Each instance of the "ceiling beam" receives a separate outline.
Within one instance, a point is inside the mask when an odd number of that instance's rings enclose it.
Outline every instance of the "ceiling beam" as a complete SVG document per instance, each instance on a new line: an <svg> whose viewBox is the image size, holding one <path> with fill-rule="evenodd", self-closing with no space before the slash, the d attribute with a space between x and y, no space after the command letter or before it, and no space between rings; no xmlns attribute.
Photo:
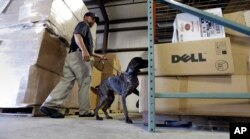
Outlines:
<svg viewBox="0 0 250 139"><path fill-rule="evenodd" d="M83 0L83 3L88 7L89 6L93 6L98 5L98 2L93 0L89 1L85 1Z"/></svg>
<svg viewBox="0 0 250 139"><path fill-rule="evenodd" d="M147 47L144 47L140 48L127 48L113 49L108 49L107 51L108 53L115 52L128 52L143 51L148 51L148 48ZM99 53L103 52L101 51L103 50L97 50L94 52Z"/></svg>
<svg viewBox="0 0 250 139"><path fill-rule="evenodd" d="M103 40L102 53L106 53L108 45L108 40L109 36L108 38L109 32L109 23L110 23L108 15L104 5L105 3L104 1L106 0L102 0L99 2L99 6L104 20L104 33L103 31L104 35Z"/></svg>
<svg viewBox="0 0 250 139"><path fill-rule="evenodd" d="M147 3L147 1L143 1L141 2L134 2L119 4L115 4L105 5L105 8L111 7L122 6L130 5L137 4L142 4ZM92 7L88 9L97 9L101 7L96 6L98 7Z"/></svg>
<svg viewBox="0 0 250 139"><path fill-rule="evenodd" d="M116 2L125 1L127 0L90 0L88 1L82 0L86 6L88 6L99 5L100 3L100 2L104 4L104 5L111 2Z"/></svg>
<svg viewBox="0 0 250 139"><path fill-rule="evenodd" d="M131 27L119 28L109 29L109 32L115 32L130 31L142 30L146 30L149 28L146 26L138 26L136 27ZM104 30L97 30L97 33L104 33Z"/></svg>
<svg viewBox="0 0 250 139"><path fill-rule="evenodd" d="M147 21L147 17L140 17L136 18L132 18L122 19L114 20L110 20L109 24L114 24L127 23L136 22L140 22ZM106 23L103 21L99 23L99 25L103 25Z"/></svg>

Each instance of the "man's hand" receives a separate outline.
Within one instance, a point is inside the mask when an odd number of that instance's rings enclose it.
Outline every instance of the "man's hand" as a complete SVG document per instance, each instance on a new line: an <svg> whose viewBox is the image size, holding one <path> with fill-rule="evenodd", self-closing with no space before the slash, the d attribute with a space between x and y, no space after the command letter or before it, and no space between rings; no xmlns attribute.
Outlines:
<svg viewBox="0 0 250 139"><path fill-rule="evenodd" d="M87 61L87 63L90 59L90 56L88 52L86 51L82 51L82 59L83 61Z"/></svg>
<svg viewBox="0 0 250 139"><path fill-rule="evenodd" d="M100 55L99 59L100 58L102 60L107 60L107 56L106 58L105 55Z"/></svg>

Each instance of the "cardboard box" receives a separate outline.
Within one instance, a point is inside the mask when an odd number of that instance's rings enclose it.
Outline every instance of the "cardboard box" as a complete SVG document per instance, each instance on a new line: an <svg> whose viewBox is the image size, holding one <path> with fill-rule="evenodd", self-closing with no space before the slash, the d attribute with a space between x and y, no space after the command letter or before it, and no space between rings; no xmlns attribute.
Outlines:
<svg viewBox="0 0 250 139"><path fill-rule="evenodd" d="M233 74L240 75L250 74L250 67L249 69L250 62L249 58L250 48L250 41L249 43L250 37L242 36L231 35L227 34L228 38L229 36L231 41L232 52L234 64L235 73Z"/></svg>
<svg viewBox="0 0 250 139"><path fill-rule="evenodd" d="M156 115L160 114L189 115L194 115L217 116L229 116L250 117L250 113L249 111L250 107L250 103L249 99L155 99L155 103ZM155 88L156 92L183 92L181 93L189 92L196 93L194 92L200 93L205 92L218 93L223 92L230 93L234 92L235 93L249 93L249 83L250 79L248 75L233 75L231 76L201 76L177 77L179 78L171 77L156 77L156 81ZM147 81L145 78L142 83L142 89L140 95L142 110L141 112L147 112L148 108L147 103L148 105L147 94Z"/></svg>
<svg viewBox="0 0 250 139"><path fill-rule="evenodd" d="M182 87L182 81L181 83L182 78L170 77L156 77L155 80L155 92L177 92L181 92ZM180 100L176 99L155 99L155 109L157 113L174 114L179 114ZM141 81L140 83L140 87L141 85L139 92L139 108L140 112L147 112L148 110L148 81L147 76L143 76Z"/></svg>
<svg viewBox="0 0 250 139"><path fill-rule="evenodd" d="M174 23L174 30L172 42L181 42L198 40L211 39L220 38L224 38L225 36L225 34L224 27L220 25L196 16L186 13L179 13L181 14L177 14ZM215 8L213 9L205 10L206 12L211 13L218 16L222 17L222 12L221 8Z"/></svg>
<svg viewBox="0 0 250 139"><path fill-rule="evenodd" d="M39 52L38 58L36 62L36 64L46 69L56 73L62 75L63 71L63 67L67 53L66 47L68 46L67 44L63 42L58 38L52 34L45 30L42 40L41 45Z"/></svg>
<svg viewBox="0 0 250 139"><path fill-rule="evenodd" d="M0 52L1 56L8 57L11 59L12 65L7 61L0 61L0 64L5 64L9 66L14 66L13 68L17 69L17 70L25 68L28 69L32 65L36 64L48 70L58 74L62 75L64 62L66 57L67 53L66 47L69 47L67 43L60 40L60 39L41 24L32 25L26 24L28 25L19 25L15 27L12 27L0 29L0 36L1 44ZM17 64L19 67L19 69L16 68Z"/></svg>
<svg viewBox="0 0 250 139"><path fill-rule="evenodd" d="M64 102L62 106L62 107L71 108L79 108L78 98L79 88L77 81L75 81L75 83L71 92ZM99 71L95 68L93 68L91 79L92 80L91 83L91 87L94 87L100 84L101 80L101 72ZM95 108L98 101L98 97L91 89L89 93L90 103L90 108L93 109Z"/></svg>
<svg viewBox="0 0 250 139"><path fill-rule="evenodd" d="M2 90L0 94L0 107L10 107L18 105L23 102L23 98L18 95L23 94L20 96L24 96L26 90L30 70L30 66L36 65L59 76L62 72L65 58L67 53L66 48L67 44L61 41L54 35L50 33L41 25L21 25L11 28L6 28L0 29L0 62L1 68L0 77L0 89ZM17 105L17 101L21 101Z"/></svg>
<svg viewBox="0 0 250 139"><path fill-rule="evenodd" d="M246 11L240 11L232 13L226 14L224 14L224 18L225 18L232 21L243 25L246 26L250 27L250 10ZM248 36L237 31L227 28L225 28L225 31L227 34L239 36Z"/></svg>
<svg viewBox="0 0 250 139"><path fill-rule="evenodd" d="M117 75L117 73L118 75L117 70L120 71L121 71L121 67L120 62L116 54L106 54L105 56L107 57L107 61L100 61L100 59L95 58L95 64L94 62L95 67L103 72L103 73L108 74Z"/></svg>
<svg viewBox="0 0 250 139"><path fill-rule="evenodd" d="M239 75L243 75L248 74L250 73L249 63L250 63L249 59L250 45L249 41L250 37L244 34L238 32L234 30L227 28L225 28L226 34L227 32L227 37L230 37L232 49L233 58L235 66L235 74ZM224 17L227 19L243 25L248 26L250 27L250 23L249 25L250 19L250 11L240 11L238 12L231 13L227 14L224 14Z"/></svg>
<svg viewBox="0 0 250 139"><path fill-rule="evenodd" d="M30 67L30 70L28 80L27 90L25 93L24 101L23 103L30 105L41 105L57 84L60 80L61 76L58 76L58 75L39 67L35 65ZM62 107L67 108L79 108L78 101L78 97L79 89L77 81L76 81L71 92L64 101L62 105ZM94 86L99 85L100 81L101 77L100 79L101 74L98 70L94 69L93 69L91 86ZM94 93L90 91L89 98L90 96L90 103L91 109L95 109L97 102L97 95Z"/></svg>
<svg viewBox="0 0 250 139"><path fill-rule="evenodd" d="M25 92L22 92L26 94L25 95L23 103L31 105L41 105L60 80L60 76L44 69L39 67L35 65L34 65L32 66L31 66L29 71L27 83L27 87ZM20 99L19 100L20 102Z"/></svg>
<svg viewBox="0 0 250 139"><path fill-rule="evenodd" d="M184 105L180 106L185 108L186 108L186 112L184 112L184 113L196 115L205 115L226 116L241 116L239 117L245 116L249 117L250 115L249 108L250 110L250 103L249 99L195 99L187 99L187 102L185 106ZM188 92L205 92L205 91L213 93L220 92L224 92L229 93L233 92L238 93L249 93L249 79L248 75L234 75L232 76L227 76L197 77L189 77L188 82Z"/></svg>
<svg viewBox="0 0 250 139"><path fill-rule="evenodd" d="M211 39L207 40L195 41L177 43L173 43L159 44L155 45L155 72L156 76L179 75L215 75L230 74L234 73L234 68L232 55L230 42L229 38L224 38L220 39Z"/></svg>
<svg viewBox="0 0 250 139"><path fill-rule="evenodd" d="M92 75L92 80L91 85L92 87L96 87L96 86L100 85L101 81L101 79L102 73L98 70L95 68L93 68ZM90 103L91 109L94 109L96 106L98 102L98 98L97 94L96 94L90 90Z"/></svg>
<svg viewBox="0 0 250 139"><path fill-rule="evenodd" d="M120 63L118 62L119 60L116 54L107 54L104 56L106 56L108 60L109 61L105 62L103 71L101 72L106 73L111 73L115 75L117 75L117 70L119 70L120 66L118 64Z"/></svg>

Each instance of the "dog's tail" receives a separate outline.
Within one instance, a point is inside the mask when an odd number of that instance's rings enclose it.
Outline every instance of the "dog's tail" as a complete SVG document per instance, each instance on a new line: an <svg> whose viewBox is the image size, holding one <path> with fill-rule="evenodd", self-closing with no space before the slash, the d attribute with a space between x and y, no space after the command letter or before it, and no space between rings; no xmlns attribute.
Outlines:
<svg viewBox="0 0 250 139"><path fill-rule="evenodd" d="M99 86L94 87L90 86L92 87L90 88L93 93L96 94L98 93L98 90Z"/></svg>

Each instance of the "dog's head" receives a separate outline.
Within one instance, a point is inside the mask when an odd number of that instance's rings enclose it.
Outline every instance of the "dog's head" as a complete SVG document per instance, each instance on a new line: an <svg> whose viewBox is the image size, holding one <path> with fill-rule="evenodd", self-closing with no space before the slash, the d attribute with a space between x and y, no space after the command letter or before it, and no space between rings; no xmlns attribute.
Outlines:
<svg viewBox="0 0 250 139"><path fill-rule="evenodd" d="M149 67L148 66L148 60L143 59L140 57L135 57L132 59L131 60L128 65L126 72L139 72L140 70L141 69Z"/></svg>

